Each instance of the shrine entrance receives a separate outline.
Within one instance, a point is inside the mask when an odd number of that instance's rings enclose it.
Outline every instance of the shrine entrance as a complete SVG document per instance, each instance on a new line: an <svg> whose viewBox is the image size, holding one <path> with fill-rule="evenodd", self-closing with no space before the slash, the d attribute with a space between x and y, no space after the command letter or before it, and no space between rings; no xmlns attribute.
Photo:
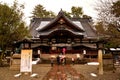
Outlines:
<svg viewBox="0 0 120 80"><path fill-rule="evenodd" d="M82 38L83 40L83 35L79 34L79 35L72 32L68 30L62 29L58 30L60 29L54 31L53 29L53 32L48 35L44 36L40 36L40 40L42 45L43 43L47 45L46 47L49 46L47 50L50 54L58 54L62 53L62 50L63 48L67 50L66 51L67 53L71 53L75 51L74 50L73 45L76 44L81 44ZM45 51L45 47L41 47L43 51Z"/></svg>

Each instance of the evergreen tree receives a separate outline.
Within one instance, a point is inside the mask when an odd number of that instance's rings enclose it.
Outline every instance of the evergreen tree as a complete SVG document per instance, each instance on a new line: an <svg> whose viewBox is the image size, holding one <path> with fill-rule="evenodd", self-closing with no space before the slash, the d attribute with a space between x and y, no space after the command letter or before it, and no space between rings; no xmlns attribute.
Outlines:
<svg viewBox="0 0 120 80"><path fill-rule="evenodd" d="M55 17L55 16L54 12L51 11L47 11L42 5L38 4L38 6L37 4L32 12L33 16L31 17L44 18L50 18Z"/></svg>
<svg viewBox="0 0 120 80"><path fill-rule="evenodd" d="M11 48L12 45L14 41L20 40L21 39L25 37L26 36L28 36L28 30L26 26L25 27L25 22L23 20L23 14L22 10L24 7L24 5L21 5L19 4L15 1L13 5L12 6L8 6L8 5L4 3L5 4L0 3L0 48L2 51L2 53L0 55L0 65L2 65L2 59L5 57L3 56L6 50L6 49Z"/></svg>

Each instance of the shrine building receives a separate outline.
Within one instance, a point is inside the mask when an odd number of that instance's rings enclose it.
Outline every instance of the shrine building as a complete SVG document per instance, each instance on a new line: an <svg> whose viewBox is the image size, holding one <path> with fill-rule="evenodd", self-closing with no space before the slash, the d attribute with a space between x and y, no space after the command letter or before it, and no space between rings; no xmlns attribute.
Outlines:
<svg viewBox="0 0 120 80"><path fill-rule="evenodd" d="M37 53L39 49L42 55L43 54L58 54L62 53L62 50L65 49L65 54L84 54L87 56L85 57L93 56L93 57L97 56L98 52L99 45L98 40L99 36L98 36L96 31L94 27L90 18L69 18L66 16L65 15L63 11L61 10L55 18L34 18L31 20L30 27L30 33L32 36L31 40L33 40L34 44L32 44L33 53Z"/></svg>

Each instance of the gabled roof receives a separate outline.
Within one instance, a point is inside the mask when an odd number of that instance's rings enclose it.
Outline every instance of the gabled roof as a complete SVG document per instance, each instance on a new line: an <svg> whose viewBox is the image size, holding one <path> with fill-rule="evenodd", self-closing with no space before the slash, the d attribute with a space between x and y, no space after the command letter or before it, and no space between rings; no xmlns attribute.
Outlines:
<svg viewBox="0 0 120 80"><path fill-rule="evenodd" d="M48 27L49 29L51 25L55 25L55 23L59 21L61 18L64 19L67 24L71 25L72 28L76 29L81 32L84 32L84 30L82 29L71 21L71 20L67 18L62 10L58 13L58 14L56 18L52 20L52 21L42 28L37 31L41 32L39 31L45 31Z"/></svg>
<svg viewBox="0 0 120 80"><path fill-rule="evenodd" d="M30 27L30 32L33 37L39 37L41 35L46 35L51 33L59 29L55 28L57 27L52 28L52 29L50 28L57 25L59 23L57 23L61 18L64 19L65 23L65 25L68 24L66 25L73 29L76 29L74 30L72 30L68 28L64 29L67 30L72 33L76 35L79 34L85 35L84 36L84 38L87 39L96 39L98 36L96 32L96 31L91 23L91 20L88 18L70 18L70 19L65 16L63 11L61 10L58 14L56 18L34 18L31 20ZM48 29L51 29L51 30L48 31ZM77 31L75 30L77 29Z"/></svg>

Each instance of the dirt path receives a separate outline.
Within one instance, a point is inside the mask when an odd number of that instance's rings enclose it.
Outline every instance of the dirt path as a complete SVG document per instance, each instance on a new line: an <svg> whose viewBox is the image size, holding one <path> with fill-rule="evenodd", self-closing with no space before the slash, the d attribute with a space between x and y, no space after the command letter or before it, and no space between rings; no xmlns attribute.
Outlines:
<svg viewBox="0 0 120 80"><path fill-rule="evenodd" d="M44 78L41 80L85 80L83 75L82 75L79 73L73 68L69 65L54 65Z"/></svg>

